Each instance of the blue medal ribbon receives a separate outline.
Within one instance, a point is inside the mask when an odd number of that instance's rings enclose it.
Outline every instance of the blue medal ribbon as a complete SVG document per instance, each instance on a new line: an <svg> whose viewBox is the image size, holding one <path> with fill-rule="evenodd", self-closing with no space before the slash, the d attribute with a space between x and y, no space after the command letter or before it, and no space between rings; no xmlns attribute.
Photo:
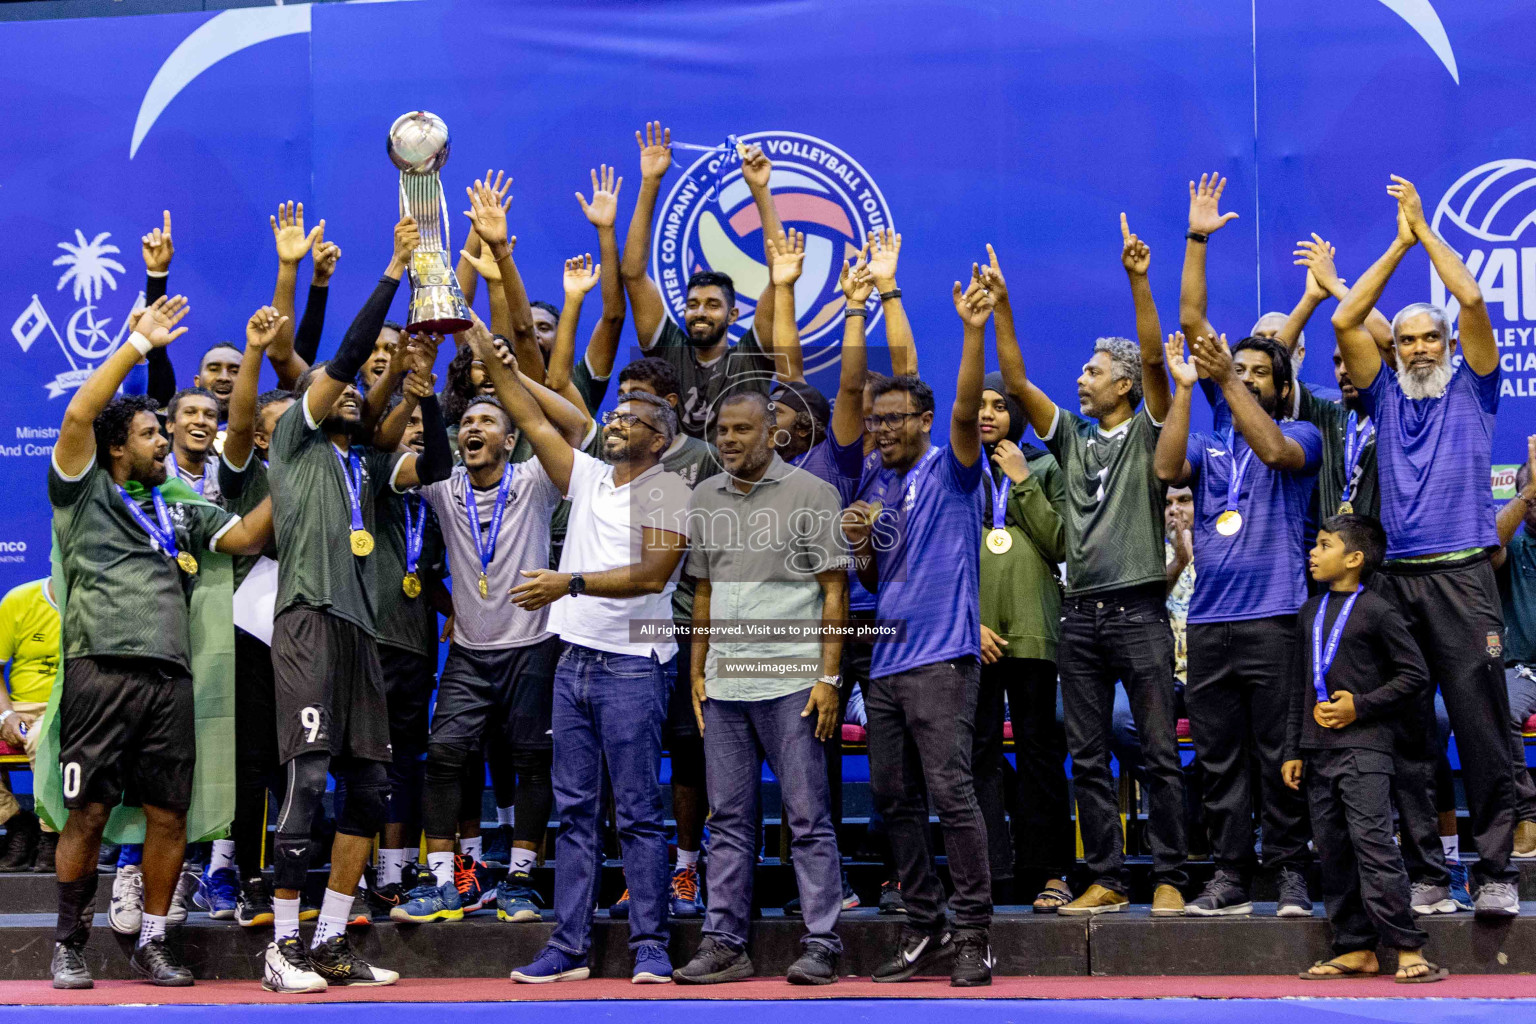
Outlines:
<svg viewBox="0 0 1536 1024"><path fill-rule="evenodd" d="M354 532L364 530L364 524L360 499L362 488L362 468L356 452L350 449L345 457L333 444L332 450L341 466L351 511L351 528Z"/></svg>
<svg viewBox="0 0 1536 1024"><path fill-rule="evenodd" d="M498 488L491 516L488 539L483 540L478 515L478 504L473 486L466 477L465 481L466 487L464 504L469 521L470 531L480 563L480 572L482 579L488 575L488 569L495 556L495 550L505 510L509 499L512 470L511 465L504 467L501 481Z"/></svg>
<svg viewBox="0 0 1536 1024"><path fill-rule="evenodd" d="M117 489L131 516L146 532L155 546L162 550L174 561L178 555L178 548L174 528L171 524L166 504L158 487L150 488L158 523L152 522L139 505L128 493L125 488L119 486Z"/></svg>
<svg viewBox="0 0 1536 1024"><path fill-rule="evenodd" d="M1325 592L1318 607L1312 630L1313 664L1313 684L1319 704L1330 702L1331 698L1326 683L1326 675L1336 655L1346 623L1356 600L1364 590L1364 586L1358 586L1355 591L1347 600L1336 619L1325 648L1322 636L1328 603L1332 592Z"/></svg>
<svg viewBox="0 0 1536 1024"><path fill-rule="evenodd" d="M1235 444L1235 434L1229 430L1227 437L1227 445L1233 460L1233 467L1228 487L1228 494L1225 508L1227 512L1238 512L1241 487L1251 463L1254 453L1251 447L1238 460Z"/></svg>
<svg viewBox="0 0 1536 1024"><path fill-rule="evenodd" d="M991 481L990 474L987 474L989 481L992 485L992 529L1005 529L1006 504L1011 491L1012 479L1004 475L1001 483Z"/></svg>
<svg viewBox="0 0 1536 1024"><path fill-rule="evenodd" d="M1344 482L1341 502L1347 503L1352 500L1361 457L1367 443L1374 434L1374 425L1367 420L1365 425L1357 427L1357 413L1351 410L1348 415L1345 429L1344 472Z"/></svg>
<svg viewBox="0 0 1536 1024"><path fill-rule="evenodd" d="M406 559L406 575L414 575L423 548L424 532L427 510L419 494L408 494L403 496L405 519Z"/></svg>
<svg viewBox="0 0 1536 1024"><path fill-rule="evenodd" d="M166 460L169 473L173 476L180 476L178 465L173 451L167 454ZM204 495L207 477L207 469L205 468L204 473L195 481L190 484L199 495Z"/></svg>

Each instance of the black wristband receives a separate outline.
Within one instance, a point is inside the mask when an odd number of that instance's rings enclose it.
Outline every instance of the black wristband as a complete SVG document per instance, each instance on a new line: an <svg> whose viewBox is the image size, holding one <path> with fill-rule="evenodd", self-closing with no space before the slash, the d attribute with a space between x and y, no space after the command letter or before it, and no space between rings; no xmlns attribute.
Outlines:
<svg viewBox="0 0 1536 1024"><path fill-rule="evenodd" d="M845 319L852 317L859 317L867 319L868 311L863 306L855 307L851 307L845 308L844 315Z"/></svg>
<svg viewBox="0 0 1536 1024"><path fill-rule="evenodd" d="M879 299L883 302L888 300L901 298L902 292L900 288L894 288L889 291L879 293Z"/></svg>
<svg viewBox="0 0 1536 1024"><path fill-rule="evenodd" d="M1207 243L1209 235L1193 231L1186 232L1186 238L1191 241L1201 244Z"/></svg>

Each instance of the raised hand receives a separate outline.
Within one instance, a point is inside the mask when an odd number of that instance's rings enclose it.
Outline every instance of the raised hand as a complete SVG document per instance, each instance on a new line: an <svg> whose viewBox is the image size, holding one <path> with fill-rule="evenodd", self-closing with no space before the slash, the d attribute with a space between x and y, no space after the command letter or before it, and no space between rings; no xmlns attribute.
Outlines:
<svg viewBox="0 0 1536 1024"><path fill-rule="evenodd" d="M767 189L772 169L772 163L757 143L740 147L739 153L742 163L742 177L752 189Z"/></svg>
<svg viewBox="0 0 1536 1024"><path fill-rule="evenodd" d="M790 229L787 233L781 229L776 238L771 235L765 236L765 248L770 270L772 284L786 286L793 285L802 274L804 254L804 233Z"/></svg>
<svg viewBox="0 0 1536 1024"><path fill-rule="evenodd" d="M839 281L839 285L844 294L847 305L851 308L863 307L875 286L875 281L861 252L857 263L851 264L845 259Z"/></svg>
<svg viewBox="0 0 1536 1024"><path fill-rule="evenodd" d="M991 294L979 279L979 267L973 264L973 279L968 287L962 290L960 281L954 282L952 292L955 308L962 320L967 326L979 328L985 325L993 310L994 300Z"/></svg>
<svg viewBox="0 0 1536 1024"><path fill-rule="evenodd" d="M1185 350L1185 337L1181 331L1170 334L1165 347L1165 360L1176 386L1187 389L1194 388L1198 378L1197 368L1192 362L1186 359Z"/></svg>
<svg viewBox="0 0 1536 1024"><path fill-rule="evenodd" d="M1202 174L1198 187L1194 181L1189 182L1190 201L1188 223L1188 231L1208 235L1220 229L1229 221L1238 217L1236 212L1219 213L1219 202L1226 185L1226 179L1215 173Z"/></svg>
<svg viewBox="0 0 1536 1024"><path fill-rule="evenodd" d="M973 275L992 296L995 304L1001 304L1008 301L1008 289L993 246L989 242L986 246L989 261L984 265L973 265Z"/></svg>
<svg viewBox="0 0 1536 1024"><path fill-rule="evenodd" d="M902 237L892 229L888 228L880 231L870 231L867 239L868 263L869 271L877 286L883 291L892 290L896 285L895 279Z"/></svg>
<svg viewBox="0 0 1536 1024"><path fill-rule="evenodd" d="M512 200L504 194L511 181L510 177L502 184L502 175L499 171L493 184L488 169L485 179L477 179L472 186L465 188L472 208L463 212L470 218L473 228L488 248L508 242L506 210Z"/></svg>
<svg viewBox="0 0 1536 1024"><path fill-rule="evenodd" d="M592 225L600 229L613 227L616 221L617 197L623 181L622 177L615 179L615 168L602 164L600 168L591 171L593 197L589 204L581 192L574 193L584 213Z"/></svg>
<svg viewBox="0 0 1536 1024"><path fill-rule="evenodd" d="M1400 222L1405 220L1416 237L1430 228L1425 218L1421 199L1415 186L1406 179L1396 175L1389 175L1394 184L1387 186L1387 193L1397 200L1400 214Z"/></svg>
<svg viewBox="0 0 1536 1024"><path fill-rule="evenodd" d="M153 304L141 311L136 321L131 321L132 330L146 338L156 348L164 347L186 333L189 328L177 326L185 317L190 310L187 299L181 295L158 298Z"/></svg>
<svg viewBox="0 0 1536 1024"><path fill-rule="evenodd" d="M411 336L407 346L408 361L411 368L430 377L437 358L438 351L442 340L442 335L436 333L426 332Z"/></svg>
<svg viewBox="0 0 1536 1024"><path fill-rule="evenodd" d="M246 346L263 352L276 337L288 318L281 315L275 307L265 305L253 313L246 326Z"/></svg>
<svg viewBox="0 0 1536 1024"><path fill-rule="evenodd" d="M1293 264L1308 268L1308 294L1314 294L1314 286L1324 296L1332 294L1344 285L1343 279L1338 276L1334 260L1335 248L1314 232L1309 240L1300 240L1292 254L1297 257Z"/></svg>
<svg viewBox="0 0 1536 1024"><path fill-rule="evenodd" d="M1232 356L1224 333L1218 336L1195 337L1191 343L1195 364L1198 371L1219 384L1226 382L1235 371Z"/></svg>
<svg viewBox="0 0 1536 1024"><path fill-rule="evenodd" d="M313 245L313 284L325 287L333 274L341 255L341 250L337 243L324 240L324 220L318 226Z"/></svg>
<svg viewBox="0 0 1536 1024"><path fill-rule="evenodd" d="M474 269L480 277L489 283L500 283L501 275L497 262L489 256L487 247L482 246L478 256L472 255L468 249L462 250L460 254ZM509 251L512 247L511 243L516 240L509 240Z"/></svg>
<svg viewBox="0 0 1536 1024"><path fill-rule="evenodd" d="M393 260L403 266L408 266L411 260L411 255L420 243L420 234L416 221L409 215L405 215L397 224L394 230L394 243Z"/></svg>
<svg viewBox="0 0 1536 1024"><path fill-rule="evenodd" d="M1130 231L1126 214L1122 212L1120 216L1120 224L1122 231L1123 245L1121 257L1122 263L1128 274L1142 276L1147 274L1150 262L1150 251L1146 243Z"/></svg>
<svg viewBox="0 0 1536 1024"><path fill-rule="evenodd" d="M147 272L159 275L168 273L174 254L171 227L171 213L166 209L163 213L163 227L154 229L141 238L141 250Z"/></svg>
<svg viewBox="0 0 1536 1024"><path fill-rule="evenodd" d="M670 134L670 128L664 128L659 121L646 122L643 136L640 131L636 131L636 140L640 147L640 158L642 177L650 181L658 181L669 171L672 161Z"/></svg>
<svg viewBox="0 0 1536 1024"><path fill-rule="evenodd" d="M568 296L585 296L600 281L601 265L593 265L591 253L589 253L565 261L563 279L564 292Z"/></svg>
<svg viewBox="0 0 1536 1024"><path fill-rule="evenodd" d="M402 383L403 392L419 400L427 398L435 394L436 377L428 370L424 372L414 366L407 374Z"/></svg>
<svg viewBox="0 0 1536 1024"><path fill-rule="evenodd" d="M303 204L290 201L285 204L279 203L277 215L269 217L280 262L287 264L296 264L307 254L318 237L323 234L324 220L307 234L304 227Z"/></svg>

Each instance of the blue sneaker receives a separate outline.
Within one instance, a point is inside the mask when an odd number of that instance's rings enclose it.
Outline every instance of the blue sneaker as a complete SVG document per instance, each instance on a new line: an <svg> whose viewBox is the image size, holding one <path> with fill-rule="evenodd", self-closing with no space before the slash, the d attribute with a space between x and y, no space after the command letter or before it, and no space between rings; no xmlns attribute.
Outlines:
<svg viewBox="0 0 1536 1024"><path fill-rule="evenodd" d="M676 868L671 877L669 891L669 911L672 917L687 918L700 916L704 910L700 896L699 878L696 866Z"/></svg>
<svg viewBox="0 0 1536 1024"><path fill-rule="evenodd" d="M1472 911L1474 906L1469 887L1469 878L1468 869L1458 860L1448 860L1447 864L1451 881L1449 893L1450 898L1460 911Z"/></svg>
<svg viewBox="0 0 1536 1024"><path fill-rule="evenodd" d="M672 982L673 968L665 947L658 943L646 943L636 948L632 984L663 984Z"/></svg>
<svg viewBox="0 0 1536 1024"><path fill-rule="evenodd" d="M586 956L573 956L555 947L546 946L532 964L513 970L510 975L512 981L535 984L581 980L587 979L590 974Z"/></svg>
<svg viewBox="0 0 1536 1024"><path fill-rule="evenodd" d="M239 889L236 873L233 869L223 868L213 872L203 871L193 895L193 902L198 908L206 911L210 919L221 920L235 918Z"/></svg>
<svg viewBox="0 0 1536 1024"><path fill-rule="evenodd" d="M459 889L451 882L441 886L425 885L412 890L404 904L393 908L390 912L390 919L397 922L418 924L439 921L461 921L464 915Z"/></svg>
<svg viewBox="0 0 1536 1024"><path fill-rule="evenodd" d="M516 872L508 875L495 889L495 900L498 920L505 922L527 922L540 920L539 895L532 885L528 872Z"/></svg>

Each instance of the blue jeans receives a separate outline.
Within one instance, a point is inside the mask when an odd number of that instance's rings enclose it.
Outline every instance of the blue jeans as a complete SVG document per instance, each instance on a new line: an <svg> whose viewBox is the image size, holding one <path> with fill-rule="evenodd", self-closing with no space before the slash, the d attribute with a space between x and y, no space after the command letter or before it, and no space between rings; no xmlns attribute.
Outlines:
<svg viewBox="0 0 1536 1024"><path fill-rule="evenodd" d="M755 701L706 700L702 706L705 722L703 738L712 841L708 852L709 890L704 932L738 950L747 947L760 817L761 767L765 756L781 787L783 819L791 831L794 866L807 934L803 943L818 942L839 954L843 947L836 931L842 900L841 865L831 814L823 744L815 738L816 716L801 717L811 691L807 689L780 698Z"/></svg>
<svg viewBox="0 0 1536 1024"><path fill-rule="evenodd" d="M657 659L609 653L571 644L563 652L555 674L552 716L553 748L552 786L560 823L556 844L555 909L558 921L549 944L575 956L586 955L590 945L591 921L598 880L603 762L605 758L613 788L618 833L630 900L630 949L649 943L667 944L667 841L658 778L663 724L672 687Z"/></svg>

